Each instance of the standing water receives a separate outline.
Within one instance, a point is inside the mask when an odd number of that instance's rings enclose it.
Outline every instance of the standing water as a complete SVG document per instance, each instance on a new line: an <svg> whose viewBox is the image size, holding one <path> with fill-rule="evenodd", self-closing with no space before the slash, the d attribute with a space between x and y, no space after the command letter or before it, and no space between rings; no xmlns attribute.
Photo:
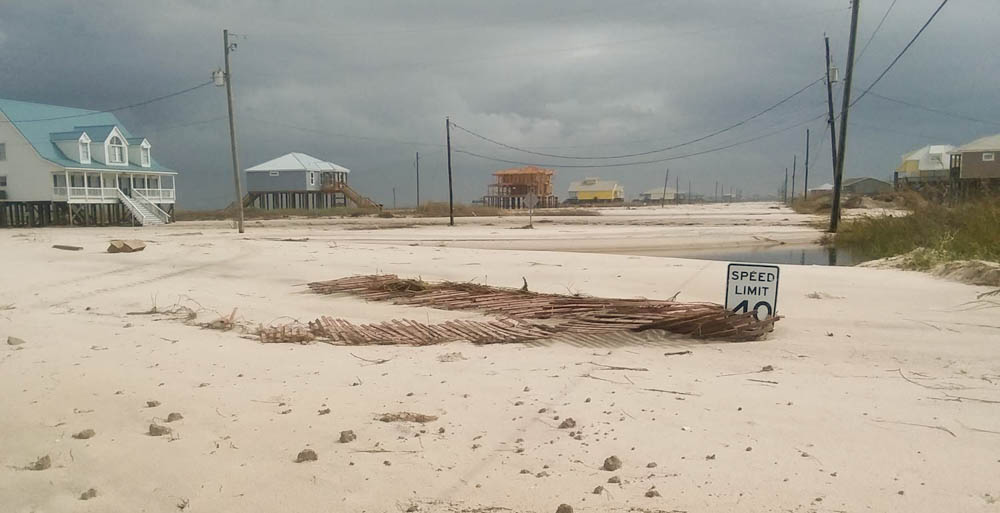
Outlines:
<svg viewBox="0 0 1000 513"><path fill-rule="evenodd" d="M752 263L835 266L851 266L866 260L846 249L820 246L809 244L807 245L788 245L748 248L697 250L670 250L657 252L656 256Z"/></svg>

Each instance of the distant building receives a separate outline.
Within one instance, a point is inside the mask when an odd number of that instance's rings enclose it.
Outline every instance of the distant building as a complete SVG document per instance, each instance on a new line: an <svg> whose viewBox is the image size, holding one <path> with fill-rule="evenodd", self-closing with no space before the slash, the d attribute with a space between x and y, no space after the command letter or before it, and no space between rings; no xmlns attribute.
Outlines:
<svg viewBox="0 0 1000 513"><path fill-rule="evenodd" d="M808 189L808 197L816 197L826 195L831 195L833 191L833 184L826 183L819 186L812 188Z"/></svg>
<svg viewBox="0 0 1000 513"><path fill-rule="evenodd" d="M984 137L962 146L954 150L951 161L951 169L953 177L962 180L996 181L1000 179L1000 134Z"/></svg>
<svg viewBox="0 0 1000 513"><path fill-rule="evenodd" d="M516 209L529 208L528 199L532 193L536 200L536 207L541 208L558 207L558 198L553 194L554 190L552 181L554 170L530 166L525 167L508 169L494 172L495 183L489 185L487 195L483 197L482 203L487 206L509 209Z"/></svg>
<svg viewBox="0 0 1000 513"><path fill-rule="evenodd" d="M948 181L951 162L951 155L956 148L951 145L928 145L907 154L903 156L895 174L897 184L909 184L913 185L927 183Z"/></svg>
<svg viewBox="0 0 1000 513"><path fill-rule="evenodd" d="M623 203L625 195L624 188L615 181L609 180L604 180L594 177L589 177L579 181L571 182L568 191L567 203L575 204L586 203Z"/></svg>
<svg viewBox="0 0 1000 513"><path fill-rule="evenodd" d="M664 201L668 201L673 202L677 196L675 189L669 187L665 188L661 187L657 187L641 192L636 201L643 204L656 203Z"/></svg>
<svg viewBox="0 0 1000 513"><path fill-rule="evenodd" d="M0 99L0 226L63 224L79 225L100 224L163 224L171 221L174 212L176 172L161 165L152 156L152 145L145 137L132 135L112 113L10 100Z"/></svg>
<svg viewBox="0 0 1000 513"><path fill-rule="evenodd" d="M292 152L246 169L247 195L244 199L244 205L264 209L309 209L347 206L349 200L357 206L363 208L381 208L375 201L361 195L347 185L347 178L350 170L331 162L324 161L303 153Z"/></svg>
<svg viewBox="0 0 1000 513"><path fill-rule="evenodd" d="M870 177L860 177L856 178L844 179L842 186L842 192L846 195L864 195L868 196L873 195L891 192L893 189L893 185L885 181Z"/></svg>

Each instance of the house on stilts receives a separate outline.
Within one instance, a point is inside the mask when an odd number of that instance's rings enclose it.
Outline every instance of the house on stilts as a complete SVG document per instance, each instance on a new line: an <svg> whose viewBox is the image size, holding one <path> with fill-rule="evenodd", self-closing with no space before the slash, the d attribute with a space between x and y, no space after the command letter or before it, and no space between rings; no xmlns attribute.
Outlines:
<svg viewBox="0 0 1000 513"><path fill-rule="evenodd" d="M350 170L334 163L321 160L303 153L292 152L246 169L247 194L244 198L244 206L268 210L279 209L315 209L347 206L349 201L359 208L382 208L371 199L360 194L346 184Z"/></svg>
<svg viewBox="0 0 1000 513"><path fill-rule="evenodd" d="M176 172L161 165L152 157L152 145L145 137L132 135L112 113L4 99L0 99L0 226L42 226L54 224L87 225L127 224L153 225L171 222L174 213Z"/></svg>

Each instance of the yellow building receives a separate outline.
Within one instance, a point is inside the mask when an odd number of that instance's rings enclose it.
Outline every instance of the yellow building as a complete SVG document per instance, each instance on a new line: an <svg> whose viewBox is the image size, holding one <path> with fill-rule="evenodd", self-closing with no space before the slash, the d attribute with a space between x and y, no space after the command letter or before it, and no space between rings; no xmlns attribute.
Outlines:
<svg viewBox="0 0 1000 513"><path fill-rule="evenodd" d="M624 202L625 195L624 188L615 181L609 180L604 180L594 177L591 177L578 181L571 182L568 192L567 203L609 203Z"/></svg>

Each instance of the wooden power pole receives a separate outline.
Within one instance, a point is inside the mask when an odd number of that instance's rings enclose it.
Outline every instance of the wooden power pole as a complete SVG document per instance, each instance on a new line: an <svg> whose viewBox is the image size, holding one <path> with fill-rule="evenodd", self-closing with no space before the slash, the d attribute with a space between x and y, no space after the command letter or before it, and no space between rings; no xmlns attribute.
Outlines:
<svg viewBox="0 0 1000 513"><path fill-rule="evenodd" d="M796 181L797 165L797 154L793 156L793 166L790 198L793 203L794 201L796 188L795 185Z"/></svg>
<svg viewBox="0 0 1000 513"><path fill-rule="evenodd" d="M785 168L785 176L783 188L783 203L787 204L788 202L788 168Z"/></svg>
<svg viewBox="0 0 1000 513"><path fill-rule="evenodd" d="M834 114L834 110L831 75L831 63L829 37L824 36L825 40L826 54L826 69L828 105L829 112L828 117L828 121L831 140L832 164L832 169L834 173L836 172L837 160L836 125Z"/></svg>
<svg viewBox="0 0 1000 513"><path fill-rule="evenodd" d="M452 170L451 148L450 139L450 119L446 116L446 137L447 159L448 180L449 188L449 215L450 219L449 226L454 226L453 193Z"/></svg>
<svg viewBox="0 0 1000 513"><path fill-rule="evenodd" d="M419 169L420 171L419 163L420 161L419 156L419 152L416 152L416 158L415 162L416 172L416 205L419 210L420 204L420 178Z"/></svg>
<svg viewBox="0 0 1000 513"><path fill-rule="evenodd" d="M670 170L667 167L665 174L665 178L663 190L663 194L661 198L661 208L665 208L665 199L669 177Z"/></svg>
<svg viewBox="0 0 1000 513"><path fill-rule="evenodd" d="M238 233L244 233L244 224L243 191L239 167L236 132L234 114L234 103L232 91L232 79L230 63L230 52L236 49L236 43L230 44L229 39L229 33L226 28L223 32L224 42L225 80L227 98L231 148L231 153L234 177L236 215Z"/></svg>
<svg viewBox="0 0 1000 513"><path fill-rule="evenodd" d="M852 16L845 77L841 118L840 123L840 138L834 180L833 202L831 212L830 233L837 233L840 215L840 200L847 145L846 142L848 118L850 105L858 22L860 5L860 0L852 0Z"/></svg>
<svg viewBox="0 0 1000 513"><path fill-rule="evenodd" d="M810 149L810 131L807 127L806 134L806 140L804 172L804 200L808 200L808 179L809 171Z"/></svg>

